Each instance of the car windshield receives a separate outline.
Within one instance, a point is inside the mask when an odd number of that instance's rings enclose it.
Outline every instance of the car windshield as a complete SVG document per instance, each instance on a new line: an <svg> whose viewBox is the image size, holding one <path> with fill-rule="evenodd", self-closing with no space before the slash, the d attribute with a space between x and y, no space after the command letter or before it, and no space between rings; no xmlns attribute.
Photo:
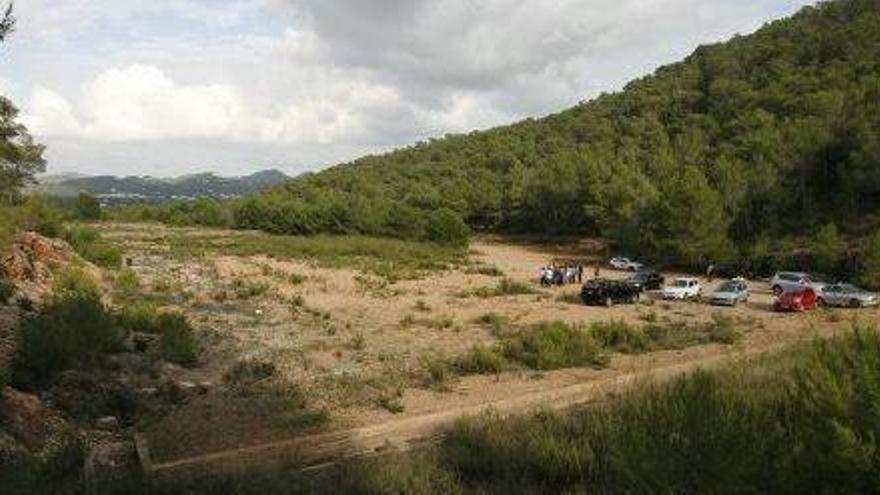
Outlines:
<svg viewBox="0 0 880 495"><path fill-rule="evenodd" d="M822 274L809 274L807 278L812 282L825 283L831 283L831 280L826 276Z"/></svg>
<svg viewBox="0 0 880 495"><path fill-rule="evenodd" d="M861 289L856 286L852 284L839 284L839 290L843 292L861 292Z"/></svg>
<svg viewBox="0 0 880 495"><path fill-rule="evenodd" d="M689 286L689 282L688 280L678 279L680 280L676 280L673 284L674 287L680 288L684 288Z"/></svg>
<svg viewBox="0 0 880 495"><path fill-rule="evenodd" d="M737 284L733 282L726 282L719 287L718 292L737 292L739 288L738 284Z"/></svg>

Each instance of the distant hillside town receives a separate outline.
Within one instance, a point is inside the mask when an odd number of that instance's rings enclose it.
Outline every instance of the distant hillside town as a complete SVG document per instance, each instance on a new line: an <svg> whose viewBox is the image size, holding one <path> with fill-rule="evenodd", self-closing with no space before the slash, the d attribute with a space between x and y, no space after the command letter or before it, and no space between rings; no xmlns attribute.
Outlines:
<svg viewBox="0 0 880 495"><path fill-rule="evenodd" d="M258 192L289 180L288 176L278 170L271 169L240 177L223 177L210 173L188 175L175 178L159 178L144 176L117 177L113 176L52 175L37 178L39 183L31 188L31 192L39 193L60 197L72 197L82 193L88 193L98 198L104 206L112 206L143 203L157 203L169 201L190 200L200 198L230 199Z"/></svg>

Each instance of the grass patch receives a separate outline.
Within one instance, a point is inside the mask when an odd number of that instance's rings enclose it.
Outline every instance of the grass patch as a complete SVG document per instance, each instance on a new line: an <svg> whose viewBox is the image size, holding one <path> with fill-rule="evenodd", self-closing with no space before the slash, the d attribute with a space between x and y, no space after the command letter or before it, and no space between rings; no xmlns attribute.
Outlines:
<svg viewBox="0 0 880 495"><path fill-rule="evenodd" d="M502 277L505 275L503 271L497 267L493 265L479 264L474 264L465 269L465 274L474 274L487 276L494 277Z"/></svg>
<svg viewBox="0 0 880 495"><path fill-rule="evenodd" d="M102 238L99 232L95 229L91 227L80 225L70 225L65 231L63 237L81 257L101 267L114 269L120 267L122 260L122 250L113 243Z"/></svg>
<svg viewBox="0 0 880 495"><path fill-rule="evenodd" d="M179 257L200 257L207 253L238 256L267 256L279 259L301 259L310 260L325 268L353 268L382 277L392 283L399 280L420 278L424 273L447 269L464 261L467 249L439 244L359 236L330 236L324 235L307 237L276 235L243 231L236 232L203 230L199 236L188 236L185 230L179 231L172 229L171 234L154 239L158 249L166 248Z"/></svg>
<svg viewBox="0 0 880 495"><path fill-rule="evenodd" d="M513 280L508 278L503 278L498 284L494 286L477 288L471 291L466 291L459 294L459 296L464 298L469 297L490 298L508 296L527 295L540 293L536 289L529 284Z"/></svg>

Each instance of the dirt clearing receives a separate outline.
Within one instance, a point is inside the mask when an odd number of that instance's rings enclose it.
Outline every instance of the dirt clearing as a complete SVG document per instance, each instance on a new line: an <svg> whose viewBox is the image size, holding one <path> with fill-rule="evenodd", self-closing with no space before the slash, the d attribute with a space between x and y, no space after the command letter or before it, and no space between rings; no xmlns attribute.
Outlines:
<svg viewBox="0 0 880 495"><path fill-rule="evenodd" d="M472 244L469 256L419 265L410 260L397 278L393 261L349 257L336 262L305 256L282 256L271 250L242 254L236 243L251 242L250 233L171 228L151 225L102 225L103 234L124 246L130 271L137 275L138 288L123 297L182 310L197 327L201 353L197 368L171 370L179 382L204 384L202 392L181 402L171 413L143 427L155 463L168 463L231 450L343 431L384 431L379 425L419 423L419 418L449 418L497 405L511 412L549 404L590 400L581 390L603 384L603 394L617 381L650 376L652 371L687 369L736 356L745 356L849 328L854 318L873 323L880 317L878 310L822 311L801 315L771 313L772 296L763 283L752 282L753 300L736 308L717 308L701 303L668 303L648 298L638 305L603 308L585 307L578 302L579 287L542 288L537 285L538 270L552 258L591 259L592 243L551 246L483 239ZM741 337L731 344L716 343L632 354L613 353L601 366L551 370L516 368L488 374L458 374L440 377L429 364L498 345L508 328L523 328L543 322L560 321L581 327L618 320L634 328L713 324L722 317ZM503 279L529 287L526 294L505 295L496 290ZM188 239L193 243L208 240L207 250L181 249ZM626 274L603 269L603 276L622 277Z"/></svg>

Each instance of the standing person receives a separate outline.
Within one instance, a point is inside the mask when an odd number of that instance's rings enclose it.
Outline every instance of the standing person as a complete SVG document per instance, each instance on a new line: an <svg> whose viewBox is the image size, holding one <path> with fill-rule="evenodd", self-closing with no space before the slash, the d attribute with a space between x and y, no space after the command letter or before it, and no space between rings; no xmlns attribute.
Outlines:
<svg viewBox="0 0 880 495"><path fill-rule="evenodd" d="M595 269L594 276L595 279L599 279L601 274L601 267L600 263L597 262Z"/></svg>
<svg viewBox="0 0 880 495"><path fill-rule="evenodd" d="M715 267L714 263L710 262L707 268L706 276L707 276L709 282L712 282L714 278Z"/></svg>
<svg viewBox="0 0 880 495"><path fill-rule="evenodd" d="M583 274L584 272L583 265L579 263L577 266L577 283L580 284L583 282Z"/></svg>

